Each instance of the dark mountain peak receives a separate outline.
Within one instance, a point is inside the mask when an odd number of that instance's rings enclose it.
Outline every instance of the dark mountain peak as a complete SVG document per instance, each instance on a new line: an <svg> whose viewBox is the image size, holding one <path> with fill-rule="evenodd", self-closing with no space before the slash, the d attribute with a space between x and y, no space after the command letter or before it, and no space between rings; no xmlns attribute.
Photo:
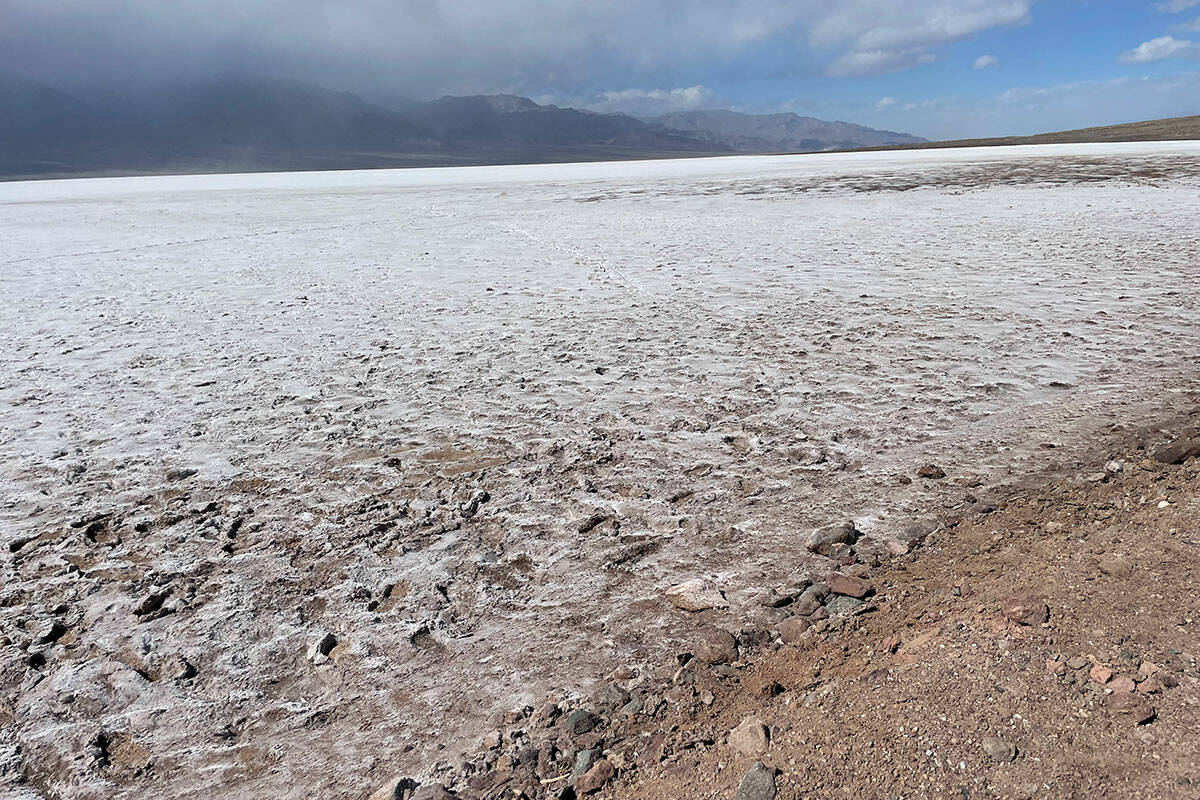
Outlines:
<svg viewBox="0 0 1200 800"><path fill-rule="evenodd" d="M505 94L498 94L494 95L485 95L478 98L489 105L492 109L499 113L519 113L537 110L542 107L530 99L520 96Z"/></svg>
<svg viewBox="0 0 1200 800"><path fill-rule="evenodd" d="M906 134L872 129L861 125L843 122L830 122L789 112L758 115L720 109L675 112L647 119L648 123L663 130L676 131L743 152L807 152L873 146L917 143L925 140Z"/></svg>

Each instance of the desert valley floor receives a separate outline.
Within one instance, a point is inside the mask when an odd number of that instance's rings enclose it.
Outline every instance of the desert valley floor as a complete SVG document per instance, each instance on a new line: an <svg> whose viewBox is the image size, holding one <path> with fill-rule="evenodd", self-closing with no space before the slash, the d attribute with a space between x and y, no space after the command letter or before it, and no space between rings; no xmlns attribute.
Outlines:
<svg viewBox="0 0 1200 800"><path fill-rule="evenodd" d="M881 552L917 519L977 502L989 487L1067 459L1108 425L1130 426L1187 408L1200 363L1200 143L1140 143L518 167L75 180L0 184L0 792L23 798L282 797L362 798L393 774L427 775L475 748L509 710L591 693L603 675L667 676L700 625L769 631L782 618L772 599L828 560L804 548L810 530L851 518ZM724 597L703 619L672 606L664 591L699 578ZM941 481L916 476L927 463L947 473Z"/></svg>

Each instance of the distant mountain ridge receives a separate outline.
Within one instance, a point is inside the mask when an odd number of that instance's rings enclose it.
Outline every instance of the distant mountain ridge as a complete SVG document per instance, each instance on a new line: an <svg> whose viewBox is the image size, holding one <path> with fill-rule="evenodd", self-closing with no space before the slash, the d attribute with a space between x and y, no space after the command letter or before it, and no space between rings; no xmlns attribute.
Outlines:
<svg viewBox="0 0 1200 800"><path fill-rule="evenodd" d="M551 162L695 156L753 152L795 152L923 141L915 137L784 114L758 117L730 112L690 112L643 120L626 115L544 105L516 95L448 96L425 102L385 95L386 107L353 94L290 80L233 75L128 95L77 97L28 79L0 76L0 176L283 170Z"/></svg>
<svg viewBox="0 0 1200 800"><path fill-rule="evenodd" d="M831 122L790 113L755 115L725 110L698 110L676 112L644 119L654 127L686 134L706 142L741 152L807 152L922 143L928 140L913 135L869 128L861 125L843 122Z"/></svg>

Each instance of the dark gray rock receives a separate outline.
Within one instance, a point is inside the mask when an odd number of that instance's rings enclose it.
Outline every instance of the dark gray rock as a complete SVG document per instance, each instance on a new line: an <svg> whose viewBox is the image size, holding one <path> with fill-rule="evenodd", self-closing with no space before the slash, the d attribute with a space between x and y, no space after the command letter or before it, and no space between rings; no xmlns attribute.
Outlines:
<svg viewBox="0 0 1200 800"><path fill-rule="evenodd" d="M849 615L855 613L864 605L864 601L856 598L842 595L838 595L833 597L826 603L825 607L828 612L830 618Z"/></svg>
<svg viewBox="0 0 1200 800"><path fill-rule="evenodd" d="M775 770L767 767L760 762L756 762L743 778L739 785L736 795L736 800L774 800L777 794Z"/></svg>
<svg viewBox="0 0 1200 800"><path fill-rule="evenodd" d="M566 720L567 730L573 735L582 735L590 732L595 728L599 721L598 717L594 714L583 709L577 709L568 714Z"/></svg>
<svg viewBox="0 0 1200 800"><path fill-rule="evenodd" d="M592 768L598 759L600 753L595 749L585 749L576 754L574 765L571 775L572 779L586 774Z"/></svg>

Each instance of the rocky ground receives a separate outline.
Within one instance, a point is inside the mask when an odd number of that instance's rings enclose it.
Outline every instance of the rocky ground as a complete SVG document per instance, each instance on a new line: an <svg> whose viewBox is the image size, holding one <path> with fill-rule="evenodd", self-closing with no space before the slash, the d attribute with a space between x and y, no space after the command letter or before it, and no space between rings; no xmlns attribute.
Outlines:
<svg viewBox="0 0 1200 800"><path fill-rule="evenodd" d="M882 558L852 545L852 524L816 532L808 544L821 550L840 540L848 552L836 572L810 575L764 601L779 609L778 621L764 629L710 627L658 675L619 668L591 699L561 707L555 702L515 711L480 754L420 790L391 780L374 799L399 797L718 798L769 800L776 798L1194 798L1200 795L1200 605L1194 590L1200 571L1200 429L1175 422L1163 428L1116 432L1092 461L1034 476L974 509L942 515L930 531ZM684 604L701 618L720 597L691 593Z"/></svg>

